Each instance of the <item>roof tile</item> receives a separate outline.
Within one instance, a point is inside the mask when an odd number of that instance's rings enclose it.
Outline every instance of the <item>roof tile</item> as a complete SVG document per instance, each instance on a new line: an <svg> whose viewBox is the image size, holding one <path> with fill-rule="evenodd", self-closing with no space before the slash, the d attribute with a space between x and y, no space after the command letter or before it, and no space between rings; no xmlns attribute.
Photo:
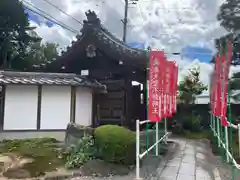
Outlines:
<svg viewBox="0 0 240 180"><path fill-rule="evenodd" d="M20 72L4 71L0 71L0 84L26 84L47 85L59 85L80 86L91 87L95 88L106 89L106 87L95 80L90 80L85 77L77 75L78 74L55 73L45 73L25 72Z"/></svg>

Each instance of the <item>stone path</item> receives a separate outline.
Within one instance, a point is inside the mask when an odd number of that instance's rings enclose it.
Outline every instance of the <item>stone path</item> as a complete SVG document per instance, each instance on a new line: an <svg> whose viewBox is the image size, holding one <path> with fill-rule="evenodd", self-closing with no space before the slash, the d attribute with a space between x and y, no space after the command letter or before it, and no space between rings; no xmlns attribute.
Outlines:
<svg viewBox="0 0 240 180"><path fill-rule="evenodd" d="M221 180L218 170L215 165L215 161L212 160L214 156L213 156L210 148L208 144L204 139L203 141L197 140L197 141L182 139L172 139L177 143L177 147L172 155L165 163L163 168L160 167L158 170L157 177L154 178L157 180Z"/></svg>
<svg viewBox="0 0 240 180"><path fill-rule="evenodd" d="M192 140L180 138L171 138L170 141L174 141L175 146L170 149L170 151L164 161L159 162L159 166L154 169L155 173L150 176L149 173L142 174L142 180L228 180L228 178L221 178L219 174L220 174L217 168L217 158L213 155L207 140ZM120 177L96 178L87 178L82 177L76 178L72 178L72 180L78 179L79 180L85 180L89 179L94 180L135 180L135 173L132 173L127 176Z"/></svg>

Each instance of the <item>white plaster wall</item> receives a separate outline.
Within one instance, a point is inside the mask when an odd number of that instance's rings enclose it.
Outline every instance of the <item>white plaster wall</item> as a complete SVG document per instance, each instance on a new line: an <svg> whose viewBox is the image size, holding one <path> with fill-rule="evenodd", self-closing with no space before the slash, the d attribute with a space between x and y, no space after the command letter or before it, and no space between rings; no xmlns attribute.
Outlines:
<svg viewBox="0 0 240 180"><path fill-rule="evenodd" d="M81 125L85 126L89 126L92 125L92 92L91 90L86 88L78 87L76 90L76 102L75 119L75 123Z"/></svg>
<svg viewBox="0 0 240 180"><path fill-rule="evenodd" d="M43 129L66 129L67 125L70 121L70 113L71 93L71 87L69 86L43 86L42 89L41 113L41 124L40 128Z"/></svg>
<svg viewBox="0 0 240 180"><path fill-rule="evenodd" d="M4 121L4 130L35 130L37 125L37 110L38 92L38 88L37 86L29 85L7 85L6 87L5 96L5 100Z"/></svg>

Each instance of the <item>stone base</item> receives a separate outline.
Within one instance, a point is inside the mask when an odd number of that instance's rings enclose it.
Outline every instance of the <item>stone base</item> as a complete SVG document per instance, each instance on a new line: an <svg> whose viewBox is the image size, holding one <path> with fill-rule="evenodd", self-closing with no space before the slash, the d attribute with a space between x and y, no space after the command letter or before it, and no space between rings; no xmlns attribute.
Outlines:
<svg viewBox="0 0 240 180"><path fill-rule="evenodd" d="M89 135L93 135L93 133L94 129L90 127L80 126L74 123L69 123L66 130L65 141L65 148L67 148L72 145L77 144L78 140L85 136Z"/></svg>

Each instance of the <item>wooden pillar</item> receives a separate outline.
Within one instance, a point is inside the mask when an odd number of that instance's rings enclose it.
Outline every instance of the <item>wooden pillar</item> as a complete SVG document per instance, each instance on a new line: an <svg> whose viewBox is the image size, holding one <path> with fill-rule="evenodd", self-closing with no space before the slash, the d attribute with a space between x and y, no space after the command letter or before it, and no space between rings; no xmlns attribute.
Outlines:
<svg viewBox="0 0 240 180"><path fill-rule="evenodd" d="M42 87L40 84L38 87L38 93L37 108L37 130L40 130L41 126L41 112L42 108L41 110L42 100Z"/></svg>
<svg viewBox="0 0 240 180"><path fill-rule="evenodd" d="M147 101L148 103L147 97L148 99L147 94L147 87L146 83L148 82L144 81L143 84L143 106L144 112L143 119L146 120L147 118Z"/></svg>
<svg viewBox="0 0 240 180"><path fill-rule="evenodd" d="M131 80L126 79L125 82L125 114L124 121L122 125L128 127L132 126L131 125L132 119L132 109L135 107L132 107L132 84Z"/></svg>
<svg viewBox="0 0 240 180"><path fill-rule="evenodd" d="M5 105L5 94L6 86L1 86L2 90L1 88L0 97L0 131L4 130L4 119Z"/></svg>
<svg viewBox="0 0 240 180"><path fill-rule="evenodd" d="M76 112L75 114L76 110L76 88L77 87L73 86L71 88L71 96L70 111L70 122L75 123L75 116Z"/></svg>
<svg viewBox="0 0 240 180"><path fill-rule="evenodd" d="M92 99L92 127L94 128L98 127L99 119L99 105L97 100L98 94L94 91L93 90Z"/></svg>

